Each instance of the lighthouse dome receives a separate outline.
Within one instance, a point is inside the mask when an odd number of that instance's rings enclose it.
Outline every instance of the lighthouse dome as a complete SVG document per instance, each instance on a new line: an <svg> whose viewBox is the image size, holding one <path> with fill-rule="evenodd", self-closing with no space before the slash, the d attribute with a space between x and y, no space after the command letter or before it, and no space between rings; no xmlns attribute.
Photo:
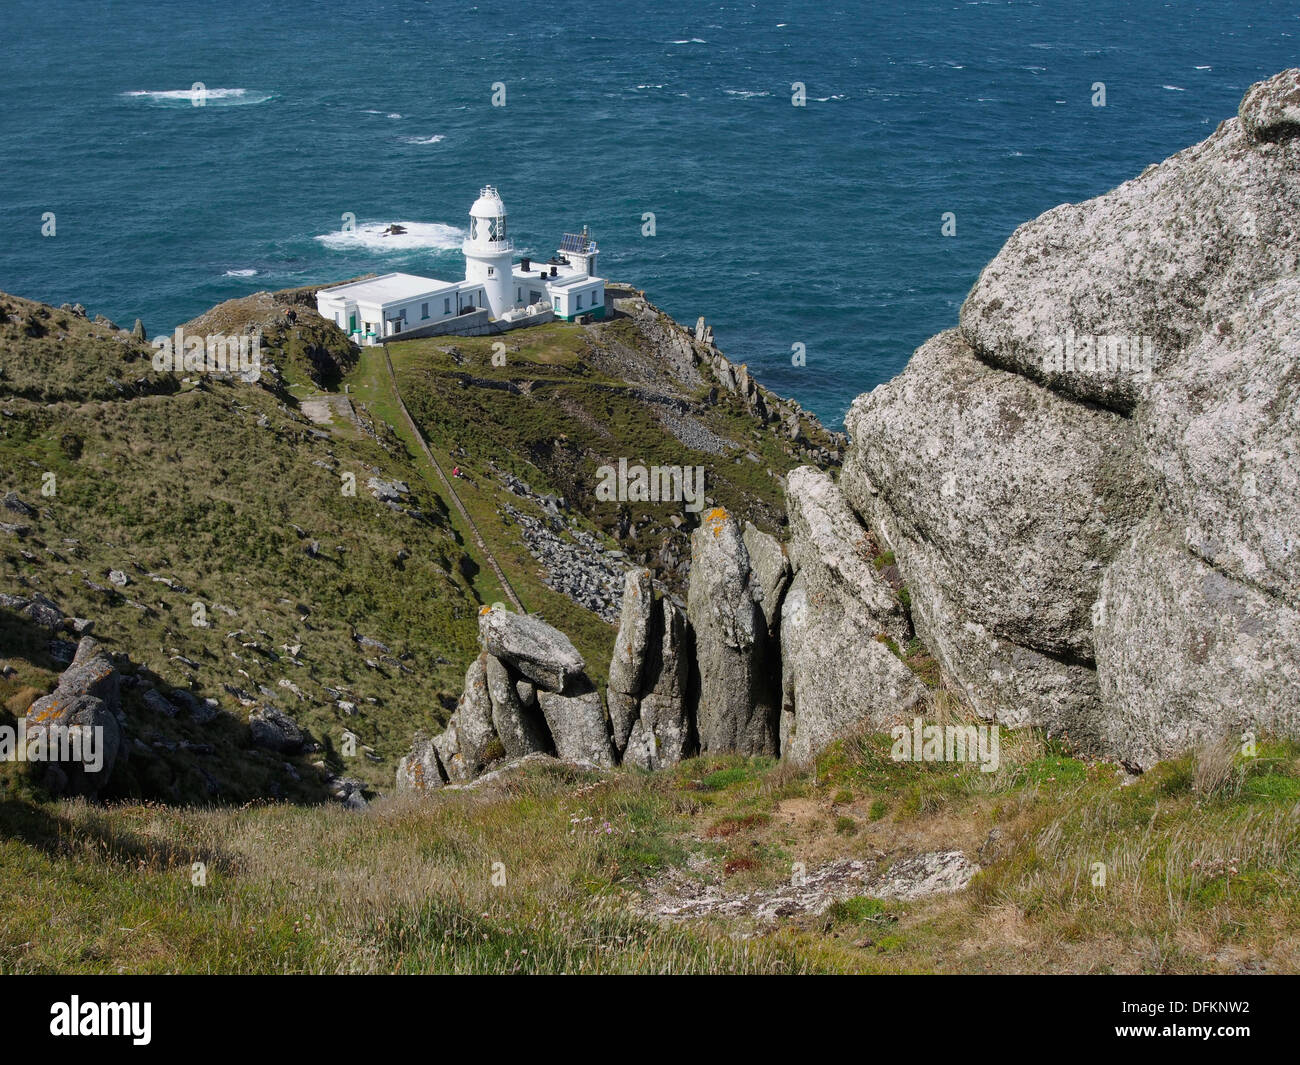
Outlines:
<svg viewBox="0 0 1300 1065"><path fill-rule="evenodd" d="M491 246L495 250L508 250L506 220L506 210L499 194L495 188L489 185L482 189L479 197L470 208L469 244L479 247Z"/></svg>
<svg viewBox="0 0 1300 1065"><path fill-rule="evenodd" d="M492 186L487 186L482 189L479 197L472 205L469 212L471 216L482 218L493 218L504 216L506 212L503 202L497 190Z"/></svg>

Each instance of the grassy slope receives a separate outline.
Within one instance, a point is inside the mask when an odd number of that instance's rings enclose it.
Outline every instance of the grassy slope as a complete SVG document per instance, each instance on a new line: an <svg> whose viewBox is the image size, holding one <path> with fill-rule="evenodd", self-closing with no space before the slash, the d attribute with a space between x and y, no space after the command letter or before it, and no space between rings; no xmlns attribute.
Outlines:
<svg viewBox="0 0 1300 1065"><path fill-rule="evenodd" d="M97 623L96 634L164 682L218 697L233 716L203 728L153 716L127 694L133 732L151 745L131 759L123 787L173 804L126 802L105 808L38 802L18 767L0 769L0 971L698 970L831 971L999 970L1182 971L1299 968L1300 784L1296 746L1271 746L1198 792L1211 760L1170 763L1123 787L1112 767L1083 765L1028 734L1005 741L1000 773L890 762L881 738L842 741L809 773L744 759L697 759L660 776L618 772L608 781L537 769L501 792L382 802L359 816L334 806L204 806L280 791L290 800L320 798L305 755L300 785L286 779L278 758L247 749L240 708L221 687L295 682L312 702L281 698L326 744L332 768L386 786L414 728L441 720L474 647L476 604L499 597L401 428L376 352L364 352L344 380L370 434L338 421L321 441L294 409L264 390L212 382L200 390L150 378L137 350L101 326L7 297L0 382L0 466L5 484L42 509L27 539L0 539L5 591L43 593ZM710 463L710 493L761 519L790 456L726 400L700 419L759 452L760 463L713 460L683 448L652 417L618 400L623 384L586 364L584 327L560 325L509 338L508 366L492 367L489 341L429 341L393 346L397 376L440 461L468 469L464 500L528 605L561 623L603 674L611 630L553 593L497 511L507 497L489 474L489 459L585 508L593 528L609 531L617 511L590 505L597 460ZM812 866L839 855L900 857L952 847L980 857L986 868L963 895L897 905L858 900L743 941L722 921L665 927L633 915L628 903L669 870L722 880L735 892L777 883L797 860ZM0 681L0 702L17 714L57 676L41 633L0 610L0 641L16 672ZM289 328L282 365L292 398L321 394L321 353L297 349ZM371 469L409 482L428 523L389 511L363 489ZM459 382L466 375L548 383L525 398ZM331 748L350 726L382 761L341 760ZM352 631L387 642L394 661L370 670ZM344 717L322 692L326 684L356 692L357 717ZM127 569L134 582L122 591L94 591L110 567ZM216 749L204 758L166 749L176 739L203 739ZM211 629L189 624L192 601L207 603ZM359 495L340 495L339 471L357 472ZM621 345L638 343L617 320L603 334ZM204 768L226 786L215 799L204 789ZM1110 870L1104 891L1090 883L1096 861ZM57 496L39 495L45 471L58 476ZM147 570L183 583L185 593L148 580ZM652 547L669 514L642 526ZM506 886L491 884L492 862L505 861ZM207 864L207 886L192 886L194 862ZM326 557L310 560L302 547L314 537ZM283 647L299 643L303 666L291 665Z"/></svg>
<svg viewBox="0 0 1300 1065"><path fill-rule="evenodd" d="M1112 767L1084 764L1026 734L1005 735L1000 772L892 762L886 737L859 737L836 744L810 773L739 757L696 759L661 775L619 772L606 779L538 766L500 791L384 801L363 813L281 806L218 810L0 804L0 971L755 971L913 972L918 971L1297 971L1300 924L1300 746L1264 745L1257 760L1238 760L1216 788L1197 791L1194 759L1170 763L1125 786ZM794 917L750 938L736 938L739 927L717 919L668 926L636 915L631 905L642 885L671 868L722 880L734 893L775 884L800 860L810 868L834 857L884 855L884 862L919 852L957 847L974 856L995 828L1002 838L984 849L984 870L963 894L905 903L852 899L817 917ZM1094 861L1110 870L1105 889L1091 886ZM194 862L207 865L206 886L192 886ZM504 884L493 884L494 862L503 862Z"/></svg>
<svg viewBox="0 0 1300 1065"><path fill-rule="evenodd" d="M208 727L151 713L132 689L126 697L132 735L147 745L115 779L111 796L207 803L272 796L314 801L323 795L313 761L386 790L415 730L444 722L476 647L476 608L505 597L400 418L379 349L357 352L309 307L310 289L226 302L183 327L188 335L261 329L264 355L281 373L264 373L262 388L205 378L200 386L151 370L149 346L70 313L0 294L0 487L38 506L39 518L0 517L32 526L28 538L0 537L0 592L47 595L69 615L93 618L97 639L129 657L149 683L218 699L229 714ZM459 464L471 475L456 487L527 607L561 626L584 654L593 677L603 684L613 638L611 626L542 584L543 572L500 511L505 503L540 516L537 506L507 492L487 460L569 498L577 525L601 534L617 523L619 506L597 504L591 491L599 456L652 463L714 463L714 457L685 449L616 376L592 368L633 349L655 373L656 355L631 320L620 319L590 328L560 323L507 336L508 367L491 366L491 341L455 339L392 345L395 368L409 405L445 470ZM770 529L781 517L776 477L798 460L731 400L698 412L702 422L762 457L709 465L709 493ZM17 671L0 679L0 704L15 715L53 685L59 668L32 627L0 609L5 658ZM248 712L228 686L268 702L264 689L311 731L324 750L286 760L248 748L243 724ZM635 548L653 558L666 538L687 541L668 521L681 504L647 505ZM345 396L360 414L361 429L337 414L324 440L297 407L303 399ZM394 512L371 497L364 484L371 474L406 481L426 522ZM517 395L461 381L467 375L535 382L533 395ZM350 759L339 750L345 729L357 735L362 750ZM23 786L22 773L0 766L0 790ZM110 587L109 569L125 570L133 582L122 590ZM346 715L326 688L343 691L358 711ZM383 641L390 656L358 645L354 634ZM205 605L210 628L190 623L195 602ZM356 496L339 491L343 472L356 474ZM174 744L212 744L215 752L200 757ZM46 473L56 476L56 495L40 495ZM150 580L150 573L168 578L184 591ZM684 395L667 377L653 385ZM304 551L313 540L322 545L319 559ZM301 646L296 665L286 648Z"/></svg>

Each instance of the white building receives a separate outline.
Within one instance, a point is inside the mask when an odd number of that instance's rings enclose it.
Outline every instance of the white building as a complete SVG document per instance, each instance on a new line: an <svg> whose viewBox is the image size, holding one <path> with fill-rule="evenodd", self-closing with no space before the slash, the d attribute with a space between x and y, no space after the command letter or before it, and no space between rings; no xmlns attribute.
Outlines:
<svg viewBox="0 0 1300 1065"><path fill-rule="evenodd" d="M560 248L544 264L525 257L515 264L504 205L496 189L487 185L471 207L469 234L461 246L466 259L465 281L444 281L398 272L317 291L318 313L332 320L359 342L367 343L450 320L474 310L485 310L492 321L526 317L547 312L569 321L581 315L605 317L605 279L597 275L598 246L586 233L565 235Z"/></svg>

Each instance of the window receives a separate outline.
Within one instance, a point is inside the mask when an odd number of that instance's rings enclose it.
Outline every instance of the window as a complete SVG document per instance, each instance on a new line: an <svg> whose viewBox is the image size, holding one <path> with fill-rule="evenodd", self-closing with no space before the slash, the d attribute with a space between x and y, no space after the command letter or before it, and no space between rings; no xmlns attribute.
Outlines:
<svg viewBox="0 0 1300 1065"><path fill-rule="evenodd" d="M451 314L450 297L444 298L444 314Z"/></svg>
<svg viewBox="0 0 1300 1065"><path fill-rule="evenodd" d="M517 302L522 302L522 289L517 287Z"/></svg>
<svg viewBox="0 0 1300 1065"><path fill-rule="evenodd" d="M581 310L583 305L582 296L581 294L578 294L576 298L576 309Z"/></svg>
<svg viewBox="0 0 1300 1065"><path fill-rule="evenodd" d="M594 307L600 305L600 294L599 290L594 290L591 295L591 305Z"/></svg>
<svg viewBox="0 0 1300 1065"><path fill-rule="evenodd" d="M426 302L422 304L422 319L427 319L430 317L429 308L429 303Z"/></svg>
<svg viewBox="0 0 1300 1065"><path fill-rule="evenodd" d="M487 276L494 276L494 267L490 266L487 269Z"/></svg>

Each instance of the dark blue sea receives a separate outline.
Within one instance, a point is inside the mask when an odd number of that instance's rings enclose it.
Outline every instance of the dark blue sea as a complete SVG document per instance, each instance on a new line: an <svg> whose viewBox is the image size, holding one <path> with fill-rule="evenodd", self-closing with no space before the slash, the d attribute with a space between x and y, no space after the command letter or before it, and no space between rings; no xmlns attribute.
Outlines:
<svg viewBox="0 0 1300 1065"><path fill-rule="evenodd" d="M1300 62L1300 3L1282 0L1211 4L1128 0L838 3L468 4L427 2L80 2L4 3L0 58L0 289L53 303L78 302L127 326L139 316L153 335L235 295L392 269L463 277L458 242L469 205L486 182L501 188L518 246L548 255L563 232L587 225L602 247L602 273L639 286L681 322L706 315L724 352L837 427L853 397L895 375L921 340L950 325L978 272L1018 224L1061 202L1092 198L1209 133L1235 109L1249 83ZM394 220L411 231L397 243L376 234ZM806 345L807 366L791 366L792 345ZM56 234L42 237L43 213L54 211ZM941 235L944 212L955 215L955 236ZM1105 83L1106 107L1093 106L1095 82ZM505 85L505 107L493 107L493 83ZM196 81L207 89L204 107L189 98ZM793 106L794 82L805 85L806 106ZM643 236L644 213L654 213L655 236ZM357 231L342 233L344 212L356 215Z"/></svg>

